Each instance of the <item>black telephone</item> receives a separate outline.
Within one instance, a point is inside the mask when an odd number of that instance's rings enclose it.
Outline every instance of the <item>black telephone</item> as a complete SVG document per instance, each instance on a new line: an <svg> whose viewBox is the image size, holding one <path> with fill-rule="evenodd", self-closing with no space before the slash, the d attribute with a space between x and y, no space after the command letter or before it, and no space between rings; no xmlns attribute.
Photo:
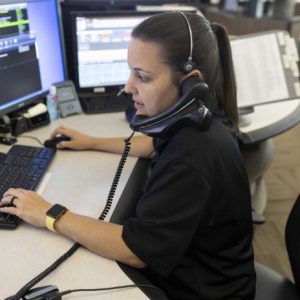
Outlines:
<svg viewBox="0 0 300 300"><path fill-rule="evenodd" d="M199 128L206 128L209 126L212 115L208 108L203 103L208 97L209 93L209 89L206 83L198 77L194 76L190 76L185 79L181 86L181 99L172 107L152 117L148 117L140 115L134 115L130 123L130 127L134 130L145 134L154 137L166 138L167 137L180 127L191 126L195 126Z"/></svg>

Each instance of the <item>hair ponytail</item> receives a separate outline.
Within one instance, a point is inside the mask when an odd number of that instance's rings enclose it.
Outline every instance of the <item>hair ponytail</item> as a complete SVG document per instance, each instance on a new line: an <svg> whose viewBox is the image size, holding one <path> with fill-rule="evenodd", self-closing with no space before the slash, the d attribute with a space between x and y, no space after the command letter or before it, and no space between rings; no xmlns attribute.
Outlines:
<svg viewBox="0 0 300 300"><path fill-rule="evenodd" d="M221 25L216 23L212 23L211 26L217 40L219 51L219 56L222 73L222 97L220 97L224 109L229 119L233 124L238 129L238 120L237 101L237 97L235 76L232 55L228 34L225 28Z"/></svg>

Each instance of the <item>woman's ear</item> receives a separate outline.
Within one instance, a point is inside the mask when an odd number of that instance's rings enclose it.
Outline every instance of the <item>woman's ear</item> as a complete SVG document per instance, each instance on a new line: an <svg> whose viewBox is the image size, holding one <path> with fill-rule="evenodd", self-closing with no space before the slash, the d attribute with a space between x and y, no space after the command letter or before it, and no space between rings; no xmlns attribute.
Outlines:
<svg viewBox="0 0 300 300"><path fill-rule="evenodd" d="M203 76L201 72L199 70L195 69L191 71L187 74L182 77L181 80L180 84L182 84L183 81L187 78L191 76L199 77L199 78L203 80Z"/></svg>

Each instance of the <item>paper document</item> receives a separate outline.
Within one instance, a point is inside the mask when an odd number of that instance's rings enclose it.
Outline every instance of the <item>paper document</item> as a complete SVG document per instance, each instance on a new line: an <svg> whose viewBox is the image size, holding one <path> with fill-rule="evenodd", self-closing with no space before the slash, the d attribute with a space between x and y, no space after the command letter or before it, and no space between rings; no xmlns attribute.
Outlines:
<svg viewBox="0 0 300 300"><path fill-rule="evenodd" d="M254 36L250 38L243 38L231 41L232 51L237 84L237 101L239 107L251 106L259 104L281 100L289 98L289 93L284 70L284 69L290 66L284 66L284 62L279 47L279 42L276 33L269 33L269 34ZM289 64L289 60L287 60L285 64Z"/></svg>

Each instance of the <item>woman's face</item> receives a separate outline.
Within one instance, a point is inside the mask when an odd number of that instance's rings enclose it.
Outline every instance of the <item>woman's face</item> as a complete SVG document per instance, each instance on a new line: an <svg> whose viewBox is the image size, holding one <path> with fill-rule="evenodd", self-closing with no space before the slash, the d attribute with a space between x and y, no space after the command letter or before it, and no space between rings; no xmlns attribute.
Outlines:
<svg viewBox="0 0 300 300"><path fill-rule="evenodd" d="M157 43L149 42L145 42L136 38L132 38L129 44L128 51L128 63L130 70L130 75L125 88L125 92L131 94L133 99L136 110L136 114L140 115L153 116L165 110L175 104L179 96L179 87L174 84L174 71L162 61L162 51L160 47Z"/></svg>

